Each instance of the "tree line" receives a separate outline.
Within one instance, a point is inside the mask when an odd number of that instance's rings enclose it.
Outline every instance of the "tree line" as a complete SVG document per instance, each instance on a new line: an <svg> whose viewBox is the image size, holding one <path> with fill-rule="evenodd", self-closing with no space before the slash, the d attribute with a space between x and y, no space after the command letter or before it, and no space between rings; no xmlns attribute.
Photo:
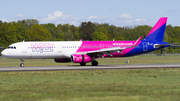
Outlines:
<svg viewBox="0 0 180 101"><path fill-rule="evenodd" d="M71 25L67 24L60 24L56 25L52 23L44 24L39 24L39 21L35 19L26 19L24 20L18 20L16 23L15 21L9 22L2 22L0 19L0 47L5 47L5 48L9 45L16 42L27 41L79 41L80 39L92 41L93 40L99 41L112 40L135 40L142 36L142 39L145 38L152 28L152 27L147 25L131 26L118 27L107 23L101 23L103 24L88 22L83 22L78 26ZM172 27L174 26L168 25L167 24L165 32L164 41L171 43L180 42L180 27L178 26ZM169 48L162 50L156 52L163 52L161 51L168 53L179 53L179 49L177 48Z"/></svg>

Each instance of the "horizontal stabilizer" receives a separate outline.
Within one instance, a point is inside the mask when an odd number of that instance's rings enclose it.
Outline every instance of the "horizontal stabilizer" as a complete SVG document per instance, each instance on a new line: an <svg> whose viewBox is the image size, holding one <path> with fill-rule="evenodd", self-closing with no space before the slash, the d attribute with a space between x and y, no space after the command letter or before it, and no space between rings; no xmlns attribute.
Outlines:
<svg viewBox="0 0 180 101"><path fill-rule="evenodd" d="M154 48L159 48L163 46L169 45L171 44L154 44Z"/></svg>
<svg viewBox="0 0 180 101"><path fill-rule="evenodd" d="M170 45L170 47L180 47L180 45Z"/></svg>

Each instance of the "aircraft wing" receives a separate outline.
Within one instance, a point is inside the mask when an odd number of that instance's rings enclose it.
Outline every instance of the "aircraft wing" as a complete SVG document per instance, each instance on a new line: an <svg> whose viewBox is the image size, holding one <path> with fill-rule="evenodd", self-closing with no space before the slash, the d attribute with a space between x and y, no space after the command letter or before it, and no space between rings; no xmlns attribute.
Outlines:
<svg viewBox="0 0 180 101"><path fill-rule="evenodd" d="M105 54L109 56L113 56L110 54L113 53L117 52L121 53L121 51L128 48L132 48L137 46L140 41L142 37L143 36L139 37L137 41L135 42L133 46L129 47L120 47L106 48L102 49L93 51L82 52L76 53L74 54L86 54L94 56L103 56Z"/></svg>

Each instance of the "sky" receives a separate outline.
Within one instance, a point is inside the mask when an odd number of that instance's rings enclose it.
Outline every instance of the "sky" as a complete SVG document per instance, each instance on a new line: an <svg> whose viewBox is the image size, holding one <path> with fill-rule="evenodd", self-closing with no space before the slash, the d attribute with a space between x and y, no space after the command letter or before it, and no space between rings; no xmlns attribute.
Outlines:
<svg viewBox="0 0 180 101"><path fill-rule="evenodd" d="M4 22L8 22L21 20L26 19L36 19L38 20L40 24L54 23L55 25L62 24L67 24L67 23L71 25L79 26L81 22L88 22L88 21L100 23L109 23L107 24L118 26L116 27L130 26L145 25L154 26L157 21L158 21L160 17L168 17L167 25L171 24L173 26L180 26L180 0L0 0L0 19Z"/></svg>

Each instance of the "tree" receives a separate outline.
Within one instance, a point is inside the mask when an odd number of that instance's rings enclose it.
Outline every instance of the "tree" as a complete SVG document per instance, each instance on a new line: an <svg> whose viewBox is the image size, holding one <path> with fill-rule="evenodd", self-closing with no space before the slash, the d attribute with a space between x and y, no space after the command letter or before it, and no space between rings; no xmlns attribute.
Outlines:
<svg viewBox="0 0 180 101"><path fill-rule="evenodd" d="M16 27L11 24L13 23L8 23L7 22L3 23L0 27L0 39L1 41L0 42L1 46L5 47L10 44L17 42L18 40L17 41Z"/></svg>
<svg viewBox="0 0 180 101"><path fill-rule="evenodd" d="M62 24L58 24L57 27L57 29L62 29Z"/></svg>
<svg viewBox="0 0 180 101"><path fill-rule="evenodd" d="M108 34L107 30L103 27L100 27L97 31L93 33L92 38L94 40L99 41L103 41L104 40L105 41L106 40L107 42L108 38L107 36Z"/></svg>
<svg viewBox="0 0 180 101"><path fill-rule="evenodd" d="M16 22L12 22L12 24L15 26L16 30L17 41L21 41L25 40L25 38L27 30L23 23L20 21Z"/></svg>
<svg viewBox="0 0 180 101"><path fill-rule="evenodd" d="M31 26L35 24L39 24L39 21L36 19L26 19L24 25L25 23L26 28L29 29L30 29Z"/></svg>
<svg viewBox="0 0 180 101"><path fill-rule="evenodd" d="M76 41L80 40L80 36L78 32L79 31L79 27L75 27L74 40Z"/></svg>
<svg viewBox="0 0 180 101"><path fill-rule="evenodd" d="M35 24L30 27L30 30L27 31L27 40L30 41L47 41L51 38L51 34L50 33L47 29L43 29L43 27L38 24Z"/></svg>
<svg viewBox="0 0 180 101"><path fill-rule="evenodd" d="M0 20L0 27L3 23L2 20Z"/></svg>
<svg viewBox="0 0 180 101"><path fill-rule="evenodd" d="M48 30L51 34L51 39L49 39L53 41L54 39L55 41L58 36L60 32L61 34L61 31L56 28L55 24L51 23L47 23L49 24L41 24L42 27Z"/></svg>
<svg viewBox="0 0 180 101"><path fill-rule="evenodd" d="M60 33L56 39L56 41L65 41L65 37L64 32L62 33Z"/></svg>
<svg viewBox="0 0 180 101"><path fill-rule="evenodd" d="M124 37L123 36L119 36L114 39L116 40L124 40Z"/></svg>
<svg viewBox="0 0 180 101"><path fill-rule="evenodd" d="M107 41L108 39L106 35L102 32L94 32L93 37L94 35L93 40L96 41Z"/></svg>
<svg viewBox="0 0 180 101"><path fill-rule="evenodd" d="M80 35L80 38L84 40L93 40L91 36L92 36L95 31L95 24L94 24L90 22L81 22L80 26L78 27L80 27L79 31Z"/></svg>
<svg viewBox="0 0 180 101"><path fill-rule="evenodd" d="M112 38L114 38L118 36L117 29L117 27L113 25L110 25L109 28L107 28L109 34L111 34Z"/></svg>
<svg viewBox="0 0 180 101"><path fill-rule="evenodd" d="M66 32L65 33L65 40L68 41L73 41L74 36L72 31L70 29Z"/></svg>

